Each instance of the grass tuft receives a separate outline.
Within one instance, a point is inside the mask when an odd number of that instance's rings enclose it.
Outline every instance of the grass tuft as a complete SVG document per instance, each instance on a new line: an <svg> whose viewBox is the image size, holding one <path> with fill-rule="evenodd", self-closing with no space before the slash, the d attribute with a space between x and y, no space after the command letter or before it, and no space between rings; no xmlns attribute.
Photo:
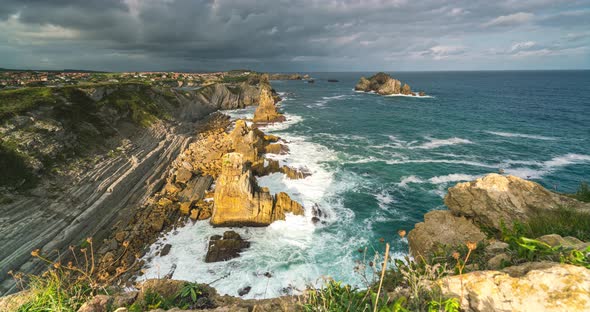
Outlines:
<svg viewBox="0 0 590 312"><path fill-rule="evenodd" d="M526 222L522 226L522 236L538 238L537 237L549 234L557 234L564 237L568 236L572 236L584 241L590 241L590 211L580 211L582 210L566 207L560 207L553 210L546 210L540 211L535 214Z"/></svg>

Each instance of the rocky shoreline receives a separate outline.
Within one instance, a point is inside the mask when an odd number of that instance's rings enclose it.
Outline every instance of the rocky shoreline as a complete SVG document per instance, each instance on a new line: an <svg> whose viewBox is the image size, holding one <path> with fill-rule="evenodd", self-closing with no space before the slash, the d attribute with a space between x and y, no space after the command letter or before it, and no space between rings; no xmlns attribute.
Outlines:
<svg viewBox="0 0 590 312"><path fill-rule="evenodd" d="M205 155L211 161L198 168L200 177L189 176L186 169L175 176L183 187L176 195L183 204L181 209L168 203L168 198L156 194L174 191L175 185L166 181L170 179L169 167L181 152L187 150L195 140L212 140L229 126L229 117L212 114L215 110L239 108L257 104L262 89L273 102L279 99L268 83L268 76L252 75L247 81L235 84L215 84L195 91L164 90L137 84L119 84L79 88L48 89L48 96L55 99L54 103L49 102L3 121L9 127L1 128L3 144L9 140L25 145L17 147L32 164L38 163L47 151L69 160L64 164L41 164L37 172L39 183L31 190L20 191L12 186L0 188L1 201L0 210L4 216L0 233L8 241L0 247L0 253L4 255L0 262L1 294L14 291L14 280L7 275L8 270L39 274L46 266L30 256L31 250L38 248L57 259L59 255L68 255L71 246L79 246L88 237L93 237L96 244L96 250L102 256L101 267L105 267L105 278L113 278L117 267L136 268L138 255L162 230L172 228L181 214L179 210L186 210L195 219L203 219L212 209L203 198L216 176L214 171L221 168L221 150L231 146L212 145L201 152L219 152ZM72 135L81 137L91 130L105 132L97 135L106 141L95 141L91 150L81 151L94 156L89 160L69 153L68 141L72 143ZM70 129L72 114L62 112L72 106L67 103L85 104L89 122L77 119L86 129ZM145 112L135 111L144 108L127 106L129 101L139 101L141 105L157 105L160 111L148 117ZM36 130L48 124L56 125L48 131ZM182 162L177 162L172 168L181 168ZM73 185L65 190L57 185ZM270 142L267 149L276 148ZM285 170L277 167L276 171Z"/></svg>
<svg viewBox="0 0 590 312"><path fill-rule="evenodd" d="M263 155L286 153L288 149L279 137L265 134L259 127L286 120L276 107L276 102L280 100L268 82L269 78L263 74L240 87L241 95L233 93L235 85L215 85L198 94L180 92L176 97L183 115L195 119L206 111L208 115L195 124L177 124L184 132L167 131L163 122L149 128L159 140L142 139L133 143L145 141L150 143L127 152L88 171L88 177L82 178L100 184L84 184L85 189L99 189L82 203L97 203L88 208L82 204L75 206L80 214L50 230L63 233L52 240L43 243L24 236L47 251L53 248L65 250L86 237L93 236L96 243L97 282L114 286L109 295L97 295L79 311L103 311L108 306L125 311L132 304L143 301L151 291L168 298L181 291L188 282L174 280L174 268L161 279L135 282L145 262L142 257L159 236L189 222L208 219L211 225L220 227L267 226L277 220L284 220L287 214L304 215L307 208L314 223L321 222L318 207L304 207L285 193L271 194L268 188L258 186L256 178L273 173L281 173L292 179L304 178L309 174L299 169L282 166ZM459 250L466 245L470 252L478 252L478 262L472 261L464 272L447 276L434 281L444 296L460 299L461 308L466 311L514 310L583 311L590 309L590 268L552 261L523 261L510 252L509 244L498 239L498 235L517 222L526 222L540 212L558 210L562 205L581 213L590 213L590 205L548 190L536 183L511 176L490 174L471 182L460 183L449 189L444 201L449 210L437 210L426 213L423 221L408 233L409 252L416 262L448 257L447 252ZM300 296L289 296L266 300L245 300L229 296L220 296L209 285L199 285L203 300L194 308L221 311L294 311L299 309ZM221 235L210 236L207 253L199 256L207 262L225 261L236 257L251 244L232 231L226 231ZM369 80L361 80L359 90L387 94L414 94L399 81L378 74ZM574 237L549 234L533 238L557 250L590 250L590 244ZM238 108L258 103L253 120L232 120L221 112L209 113L222 108ZM24 245L7 260L0 262L5 268L20 264L34 246ZM26 291L0 299L0 308L13 307L30 295ZM6 214L14 213L18 206L33 202L27 197L1 207ZM19 270L27 272L41 271L46 264L30 261L25 265L20 265ZM386 294L392 300L406 294L410 290L400 287ZM165 256L173 246L162 245L158 256ZM99 218L102 231L88 225ZM82 193L82 189L74 188L64 196ZM109 91L92 91L98 99ZM17 233L25 233L26 228L10 228ZM246 286L238 292L246 295L249 290ZM5 280L8 292L15 289ZM15 246L8 246L0 251L6 252ZM133 291L124 291L125 287L135 287ZM195 107L194 100L204 105ZM114 169L118 165L123 174Z"/></svg>

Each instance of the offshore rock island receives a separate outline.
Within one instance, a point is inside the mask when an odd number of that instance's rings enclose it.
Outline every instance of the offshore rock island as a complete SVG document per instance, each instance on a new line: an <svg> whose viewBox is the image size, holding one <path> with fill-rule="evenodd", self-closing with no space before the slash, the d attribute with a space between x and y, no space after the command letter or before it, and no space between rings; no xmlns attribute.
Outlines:
<svg viewBox="0 0 590 312"><path fill-rule="evenodd" d="M390 95L396 95L425 96L424 92L414 93L409 85L404 83L402 86L402 82L396 79L385 73L381 72L367 78L361 77L354 89L356 91L369 92L374 93L385 96Z"/></svg>

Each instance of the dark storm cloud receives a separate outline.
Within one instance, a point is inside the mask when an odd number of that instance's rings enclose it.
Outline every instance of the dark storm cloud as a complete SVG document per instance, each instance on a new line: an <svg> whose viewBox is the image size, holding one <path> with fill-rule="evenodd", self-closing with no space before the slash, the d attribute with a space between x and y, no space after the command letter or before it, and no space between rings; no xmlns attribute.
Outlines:
<svg viewBox="0 0 590 312"><path fill-rule="evenodd" d="M161 69L230 68L242 64L261 70L340 69L403 68L404 64L419 64L436 68L442 62L457 62L462 58L469 58L474 68L478 66L477 55L489 50L506 51L519 42L540 41L539 36L552 36L543 30L566 27L572 38L578 38L575 52L587 57L588 37L581 36L588 28L588 10L584 1L507 0L501 1L480 1L338 0L324 1L316 0L218 1L159 0L23 1L2 0L0 7L0 43L0 58L11 60L13 64L32 62L37 58L47 59L48 66L67 67L71 64L84 68L129 69ZM23 51L23 55L9 56L16 51ZM558 31L549 40L558 40ZM511 53L495 53L508 57Z"/></svg>

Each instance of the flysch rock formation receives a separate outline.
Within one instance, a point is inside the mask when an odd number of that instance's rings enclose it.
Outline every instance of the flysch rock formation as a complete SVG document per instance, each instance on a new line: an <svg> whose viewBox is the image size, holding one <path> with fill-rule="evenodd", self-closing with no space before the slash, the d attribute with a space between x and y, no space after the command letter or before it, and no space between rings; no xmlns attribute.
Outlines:
<svg viewBox="0 0 590 312"><path fill-rule="evenodd" d="M54 89L57 104L46 103L27 113L34 122L38 120L65 127L70 124L69 118L76 115L53 114L56 105L63 101L63 107L75 107L67 104L73 101L82 101L92 113L89 119L108 130L105 134L92 132L97 137L105 136L121 145L116 148L96 145L92 162L77 161L74 154L67 165L82 163L77 170L59 169L59 174L43 174L51 169L39 166L40 184L28 192L13 192L8 194L10 201L0 204L0 212L3 216L0 220L0 294L14 291L14 282L6 273L11 270L37 274L47 266L31 259L30 252L38 248L53 258L57 257L57 251L63 255L68 254L68 246L78 246L87 237L93 237L96 249L109 256L119 256L114 251L119 250L122 243L133 238L143 227L130 231L129 225L142 223L154 233L173 223L174 215L178 213L178 203L162 199L154 202L152 195L163 188L170 191L176 183L184 184L177 195L185 201L200 201L213 181L206 172L198 176L185 176L170 184L168 171L171 163L181 151L186 150L193 138L194 124L204 124L200 120L215 110L258 103L260 91L255 82L249 82L245 92L240 85L225 84L215 87L208 97L203 98L206 92L173 90L162 91L149 86L130 84L123 84L73 89ZM169 115L161 120L154 116L149 126L133 124L131 112L113 110L108 103L114 95L123 100L134 97L155 103ZM44 151L47 144L64 149L69 148L67 141L73 138L68 134L56 136L60 131L45 131L40 133L46 136L34 139L39 143L29 146ZM4 128L2 139L28 137L31 126ZM135 261L133 252L141 249L129 249L126 256L121 260L128 264ZM87 122L79 123L86 126L83 133L88 134L96 126ZM153 238L146 234L137 244L145 244ZM41 153L37 150L25 150L33 158ZM224 88L233 90L229 98L224 95ZM23 119L19 114L12 119ZM56 118L46 122L47 117ZM73 93L77 97L66 97ZM94 113L95 106L101 108ZM107 103L102 106L95 103ZM109 148L115 151L107 153ZM6 124L13 124L9 119ZM263 87L268 88L266 81Z"/></svg>
<svg viewBox="0 0 590 312"><path fill-rule="evenodd" d="M393 95L397 94L408 95L417 95L411 91L411 87L407 84L402 84L402 82L398 80L393 78L389 75L385 73L381 72L367 78L361 77L355 87L355 91L372 92L376 93L380 95ZM424 95L424 93L420 91L419 95Z"/></svg>
<svg viewBox="0 0 590 312"><path fill-rule="evenodd" d="M123 281L132 280L134 275L141 268L141 263L135 265L134 254L142 254L145 246L152 244L161 233L181 225L187 216L193 220L205 220L211 218L214 210L215 194L209 188L215 178L217 187L222 173L223 155L233 152L239 153L243 158L244 165L252 169L252 178L255 184L254 175L259 176L282 171L291 179L306 177L306 172L286 166L279 167L278 162L266 160L263 155L267 153L281 153L284 149L278 137L265 134L257 128L249 127L244 120L237 120L231 131L227 132L232 126L229 116L214 113L208 117L206 123L197 129L197 133L192 141L171 164L163 188L146 201L145 208L136 213L129 222L117 224L113 229L111 236L98 252L102 256L99 267L101 271L108 273L107 278L112 278L119 272L126 271L116 278ZM275 195L276 202L272 220L285 219L282 210L295 211L301 206L294 202L284 193ZM245 226L253 224L250 219L234 220L234 225ZM165 246L161 246L161 253L166 253ZM280 148L268 148L276 145ZM122 244L128 245L121 249ZM228 241L220 244L232 243Z"/></svg>
<svg viewBox="0 0 590 312"><path fill-rule="evenodd" d="M298 215L302 215L304 211L303 207L298 203L290 199L288 195L284 193L280 193L273 197L267 188L259 187L256 182L248 165L245 161L243 155L239 153L229 153L223 156L222 172L216 182L213 215L210 222L215 226L266 226L277 220L284 220L286 213L292 213Z"/></svg>

